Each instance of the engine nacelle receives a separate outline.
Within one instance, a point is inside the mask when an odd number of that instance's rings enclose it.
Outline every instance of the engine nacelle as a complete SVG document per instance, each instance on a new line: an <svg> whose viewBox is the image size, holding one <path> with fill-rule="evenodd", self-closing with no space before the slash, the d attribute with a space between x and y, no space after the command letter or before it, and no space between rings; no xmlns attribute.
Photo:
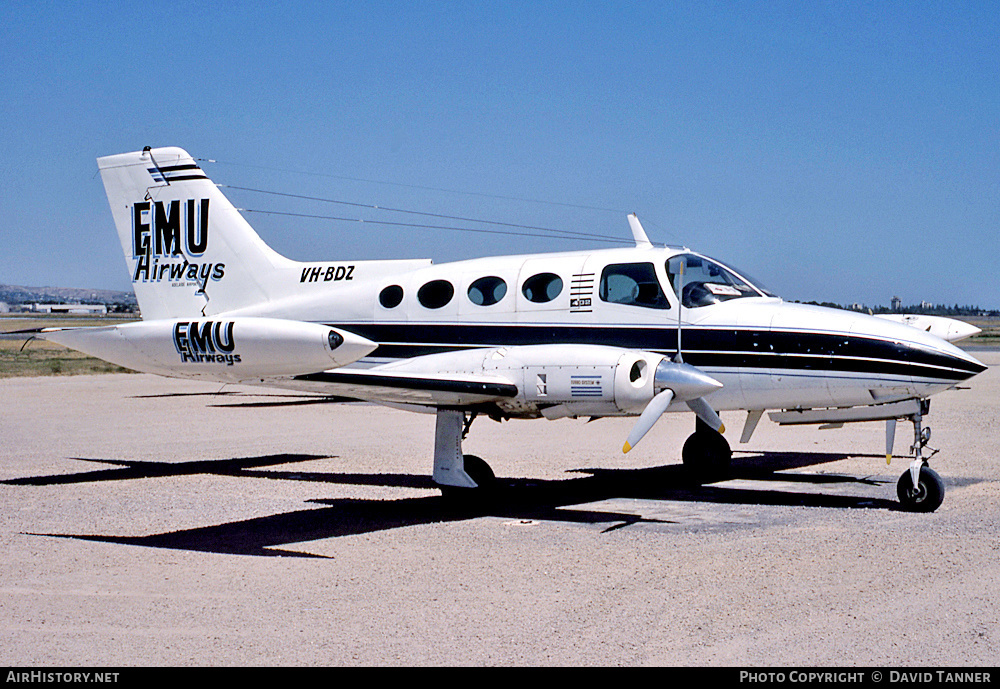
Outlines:
<svg viewBox="0 0 1000 689"><path fill-rule="evenodd" d="M165 319L91 328L57 329L40 332L40 337L130 369L175 377L196 378L231 382L314 373L350 364L373 351L378 344L354 334L320 324L269 318L237 317L198 319Z"/></svg>
<svg viewBox="0 0 1000 689"><path fill-rule="evenodd" d="M523 402L535 408L546 418L574 416L630 414L640 412L653 396L653 373L663 356L646 352L594 345L556 346L541 345L495 350L486 363L494 372L509 378L518 385Z"/></svg>

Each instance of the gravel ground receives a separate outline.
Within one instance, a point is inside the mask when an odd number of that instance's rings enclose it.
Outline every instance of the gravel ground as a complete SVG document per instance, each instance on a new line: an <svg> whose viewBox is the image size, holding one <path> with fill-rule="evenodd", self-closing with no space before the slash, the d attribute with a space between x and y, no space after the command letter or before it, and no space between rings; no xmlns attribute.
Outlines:
<svg viewBox="0 0 1000 689"><path fill-rule="evenodd" d="M659 666L995 666L1000 655L1000 504L995 462L1000 446L1000 352L976 354L992 367L964 389L935 396L928 419L939 454L932 461L949 490L939 511L924 515L898 511L894 487L908 460L900 456L886 467L881 422L835 429L781 428L764 420L749 445L737 445L743 414L723 414L735 451L736 479L695 489L681 481L679 449L693 426L691 415L669 415L626 457L620 451L631 420L476 422L464 449L488 459L504 485L494 505L446 504L430 481L434 417L359 404L325 404L296 394L124 375L0 379L2 444L0 468L0 659L13 666L460 665ZM899 424L896 452L910 446L910 426Z"/></svg>

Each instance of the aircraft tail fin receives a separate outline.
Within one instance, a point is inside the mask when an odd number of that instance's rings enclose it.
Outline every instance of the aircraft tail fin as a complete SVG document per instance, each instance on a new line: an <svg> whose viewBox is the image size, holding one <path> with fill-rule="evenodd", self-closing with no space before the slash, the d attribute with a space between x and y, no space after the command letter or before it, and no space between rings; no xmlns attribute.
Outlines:
<svg viewBox="0 0 1000 689"><path fill-rule="evenodd" d="M147 149L141 151L98 158L98 163L136 295L144 319L204 316L246 307L272 298L273 276L282 271L294 270L295 263L270 249L188 153L176 147Z"/></svg>

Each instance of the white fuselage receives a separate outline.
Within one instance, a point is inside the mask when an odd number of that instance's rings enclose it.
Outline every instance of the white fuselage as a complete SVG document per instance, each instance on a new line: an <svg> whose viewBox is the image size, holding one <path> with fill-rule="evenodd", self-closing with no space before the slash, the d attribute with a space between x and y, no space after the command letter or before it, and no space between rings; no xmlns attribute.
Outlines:
<svg viewBox="0 0 1000 689"><path fill-rule="evenodd" d="M496 372L476 351L560 345L563 353L559 362L540 351L504 371L518 369L516 384L525 388L525 396L507 404L504 410L517 415L539 415L546 405L532 405L532 380L523 371L544 365L579 366L578 381L587 367L609 369L605 385L613 386L613 356L603 356L600 347L676 356L680 307L682 358L723 383L723 388L706 397L715 409L782 409L866 405L929 395L952 386L983 369L977 361L949 343L905 325L854 312L785 302L762 293L696 307L679 306L667 269L669 259L679 255L698 256L684 250L652 247L485 258L421 267L403 272L366 277L365 263L343 264L351 280L323 280L327 274L335 275L340 264L326 263L288 273L288 279L297 283L293 296L217 316L255 316L317 322L347 330L379 343L379 348L355 366L392 365L397 371L440 370L474 373ZM602 297L602 275L609 266L651 264L666 301L656 307L614 302ZM560 402L565 415L603 415L629 412L620 405L596 405L594 400L569 398ZM537 275L552 275L561 283L551 300L525 288ZM440 355L409 369L405 361L432 354ZM484 278L492 300L502 291L495 303L482 305ZM297 380L291 387L321 389ZM496 291L497 278L506 288Z"/></svg>

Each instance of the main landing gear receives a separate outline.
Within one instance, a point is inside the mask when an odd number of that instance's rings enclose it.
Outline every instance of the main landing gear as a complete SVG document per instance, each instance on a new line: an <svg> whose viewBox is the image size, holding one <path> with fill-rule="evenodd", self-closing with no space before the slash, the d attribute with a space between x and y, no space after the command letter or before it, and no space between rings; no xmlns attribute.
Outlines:
<svg viewBox="0 0 1000 689"><path fill-rule="evenodd" d="M484 460L474 455L463 455L461 445L476 415L474 411L468 416L461 410L438 409L437 413L435 438L433 480L437 483L446 497L466 498L475 496L480 497L487 495L495 486L496 480L493 471Z"/></svg>
<svg viewBox="0 0 1000 689"><path fill-rule="evenodd" d="M930 427L922 427L922 415L927 412L926 401L922 401L919 411L908 417L914 428L914 442L910 449L913 456L908 471L902 474L897 484L897 494L901 505L905 510L915 512L933 512L942 504L945 492L944 484L940 476L928 466L928 459L921 455L930 438ZM931 457L938 451L932 450Z"/></svg>
<svg viewBox="0 0 1000 689"><path fill-rule="evenodd" d="M462 453L462 444L476 415L474 412L468 415L462 410L438 409L436 419L433 479L442 490L442 494L450 498L469 498L486 496L496 487L496 478L489 464L478 456ZM698 483L709 483L726 479L730 476L732 452L729 444L724 436L697 418L695 431L685 442L682 452L682 460L691 480Z"/></svg>
<svg viewBox="0 0 1000 689"><path fill-rule="evenodd" d="M685 441L682 451L682 461L690 479L697 483L709 483L727 479L731 473L732 452L729 444L725 437L700 420L696 418L696 431Z"/></svg>

